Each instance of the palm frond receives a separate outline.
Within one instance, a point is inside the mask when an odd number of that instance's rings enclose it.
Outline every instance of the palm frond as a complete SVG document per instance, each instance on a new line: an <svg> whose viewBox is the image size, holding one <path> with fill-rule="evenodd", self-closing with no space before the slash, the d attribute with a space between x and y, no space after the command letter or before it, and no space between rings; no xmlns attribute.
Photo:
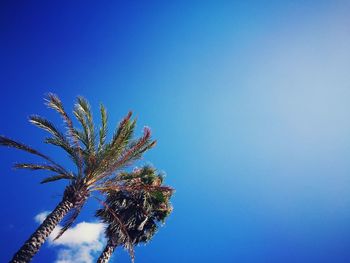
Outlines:
<svg viewBox="0 0 350 263"><path fill-rule="evenodd" d="M67 130L72 142L77 150L77 155L79 160L77 164L78 165L79 175L82 169L82 162L81 158L82 158L80 150L79 141L75 133L75 130L73 126L73 122L64 109L63 105L60 99L56 94L50 93L48 95L48 99L46 99L46 104L48 107L53 109L58 112L61 116L66 125Z"/></svg>
<svg viewBox="0 0 350 263"><path fill-rule="evenodd" d="M115 155L119 153L127 144L132 137L136 126L136 120L131 121L132 112L130 111L119 124L117 129L113 136L111 143L108 145L106 149L108 154L111 154L111 152Z"/></svg>
<svg viewBox="0 0 350 263"><path fill-rule="evenodd" d="M95 187L97 188L93 188L93 190L97 190L103 193L106 193L110 191L126 191L131 193L132 192L142 192L140 191L151 193L158 192L167 193L171 195L173 193L174 189L170 187L166 186L155 186L143 184L142 183L138 184L131 185L113 184L105 183L107 184L100 186Z"/></svg>
<svg viewBox="0 0 350 263"><path fill-rule="evenodd" d="M47 131L53 135L55 137L59 138L63 140L66 140L64 135L49 121L46 119L37 115L31 115L29 118L30 123L31 123L36 126Z"/></svg>
<svg viewBox="0 0 350 263"><path fill-rule="evenodd" d="M48 98L44 100L46 101L46 105L50 108L54 109L56 111L65 118L66 113L64 109L63 105L60 99L57 95L53 93L49 93L47 96Z"/></svg>
<svg viewBox="0 0 350 263"><path fill-rule="evenodd" d="M89 147L88 142L88 138L87 140L85 132L77 129L74 130L75 135L78 139L85 147L87 149ZM84 150L82 149L81 149L83 154L84 154Z"/></svg>
<svg viewBox="0 0 350 263"><path fill-rule="evenodd" d="M63 179L74 179L75 177L71 175L70 176L66 174L57 174L59 175L54 175L46 178L40 182L42 184L55 181Z"/></svg>
<svg viewBox="0 0 350 263"><path fill-rule="evenodd" d="M41 157L46 160L58 167L64 169L63 167L59 165L55 162L49 157L34 149L22 143L21 143L0 135L0 146L5 146L18 149L32 154Z"/></svg>
<svg viewBox="0 0 350 263"><path fill-rule="evenodd" d="M124 150L133 134L134 129L136 125L136 120L131 121L130 119L132 114L130 111L127 116L119 123L117 130L113 136L111 142L106 145L99 153L97 157L95 169L92 171L87 179L92 183L96 178L91 181L91 179L107 171L110 165L114 163L118 158L123 150Z"/></svg>
<svg viewBox="0 0 350 263"><path fill-rule="evenodd" d="M54 172L61 173L63 172L60 168L52 165L39 164L27 163L16 163L14 166L14 168L19 169L39 170L45 170ZM70 173L65 172L64 171L67 175Z"/></svg>
<svg viewBox="0 0 350 263"><path fill-rule="evenodd" d="M80 175L82 167L82 166L78 151L80 151L73 147L66 141L62 140L58 138L46 138L44 142L52 145L57 146L61 148L68 153L69 157L71 158L77 167L78 168L78 172Z"/></svg>
<svg viewBox="0 0 350 263"><path fill-rule="evenodd" d="M152 148L156 145L156 141L151 141L150 139L151 135L151 131L148 127L144 127L144 135L140 138L134 142L130 144L128 148L123 152L118 160L111 165L107 171L107 173L111 173L117 169L120 169L130 164L130 162L134 161L141 157L142 154L147 150Z"/></svg>
<svg viewBox="0 0 350 263"><path fill-rule="evenodd" d="M63 120L66 124L67 129L70 136L74 143L77 143L76 139L74 135L74 130L73 123L71 119L66 112L60 99L56 94L50 93L48 95L48 99L46 99L46 104L48 107L53 109L58 112L61 116Z"/></svg>
<svg viewBox="0 0 350 263"><path fill-rule="evenodd" d="M77 98L77 103L75 109L79 114L81 120L81 116L85 120L85 124L87 129L86 132L88 136L87 137L89 140L89 151L91 154L94 153L95 149L95 131L93 119L91 110L88 101L84 98L80 96L80 97Z"/></svg>
<svg viewBox="0 0 350 263"><path fill-rule="evenodd" d="M132 172L122 172L116 175L116 179L114 180L115 182L119 181L121 182L123 181L127 183L128 182L132 183L137 181L141 183L143 183L147 185L158 185L162 184L164 178L163 174L159 173L157 175L156 169L148 165L146 165L141 168L134 169Z"/></svg>
<svg viewBox="0 0 350 263"><path fill-rule="evenodd" d="M128 120L119 131L119 129L113 138L110 144L106 146L106 150L105 151L102 155L102 160L100 168L104 169L105 171L118 160L120 159L124 151L125 152L129 147L130 149L129 145L133 136L134 130L136 126L136 120L130 121L132 120Z"/></svg>
<svg viewBox="0 0 350 263"><path fill-rule="evenodd" d="M129 112L123 119L119 124L112 138L111 142L106 145L103 152L100 155L101 159L104 159L117 156L121 151L127 144L132 137L136 126L136 120L131 121L130 119L133 112Z"/></svg>
<svg viewBox="0 0 350 263"><path fill-rule="evenodd" d="M107 133L107 124L108 118L106 109L103 104L100 105L101 121L101 127L99 131L99 139L98 152L100 152L103 148L105 144Z"/></svg>
<svg viewBox="0 0 350 263"><path fill-rule="evenodd" d="M76 135L80 135L81 136L78 136L79 140L84 144L87 149L90 147L90 141L89 137L90 135L87 123L84 116L83 112L79 109L77 105L76 104L73 113L74 115L81 125L83 129L82 131L75 130Z"/></svg>
<svg viewBox="0 0 350 263"><path fill-rule="evenodd" d="M54 138L49 138L44 141L47 143L52 144L56 146L59 146L65 150L73 159L78 168L81 166L80 162L79 153L79 149L75 148L70 143L67 139L64 134L59 131L50 121L37 115L33 115L31 116L30 117L30 122L38 127L43 129L47 131L54 136L52 137Z"/></svg>

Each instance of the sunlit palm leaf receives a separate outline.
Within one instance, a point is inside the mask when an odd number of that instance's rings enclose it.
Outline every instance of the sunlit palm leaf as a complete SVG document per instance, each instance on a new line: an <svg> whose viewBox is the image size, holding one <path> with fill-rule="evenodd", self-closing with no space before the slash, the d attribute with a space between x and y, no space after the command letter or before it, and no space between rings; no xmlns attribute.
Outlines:
<svg viewBox="0 0 350 263"><path fill-rule="evenodd" d="M132 114L130 111L125 118L120 122L116 130L110 143L109 143L105 146L104 151L100 154L101 158L104 162L106 162L112 158L117 158L118 154L123 150L130 140L132 138L133 134L136 124L136 120L131 121L130 119Z"/></svg>
<svg viewBox="0 0 350 263"><path fill-rule="evenodd" d="M92 114L89 103L86 99L82 97L78 97L77 102L75 109L79 114L79 121L82 122L80 119L84 119L85 124L83 125L86 125L86 132L88 136L87 137L89 141L89 146L88 150L90 154L94 154L95 150L95 131Z"/></svg>
<svg viewBox="0 0 350 263"><path fill-rule="evenodd" d="M132 162L140 158L143 153L147 150L150 149L156 145L156 141L150 141L151 133L150 129L146 127L144 130L144 135L139 139L130 144L127 149L124 150L124 151L116 161L111 163L106 171L107 175L109 173L113 173L116 169L120 169L123 168L128 165Z"/></svg>
<svg viewBox="0 0 350 263"><path fill-rule="evenodd" d="M63 179L72 179L76 178L73 176L69 176L65 174L61 174L52 176L46 178L40 182L42 184L55 181Z"/></svg>
<svg viewBox="0 0 350 263"><path fill-rule="evenodd" d="M130 111L127 116L121 121L110 143L107 144L98 154L96 160L96 164L93 171L90 174L87 179L92 183L101 178L104 178L99 176L107 171L110 166L118 159L122 151L124 150L133 134L134 129L137 121L130 121L131 113Z"/></svg>
<svg viewBox="0 0 350 263"><path fill-rule="evenodd" d="M80 122L79 115L76 114L78 114L74 109L73 113L78 120L83 128L82 130L75 128L74 131L75 135L80 142L82 143L85 148L86 149L81 149L83 154L88 154L87 150L89 149L89 141L87 127L84 118L80 119L83 121L81 122Z"/></svg>
<svg viewBox="0 0 350 263"><path fill-rule="evenodd" d="M51 144L57 146L61 148L68 153L68 154L76 165L80 172L81 165L80 160L78 153L78 151L72 147L65 141L58 138L46 138L45 141L45 143Z"/></svg>
<svg viewBox="0 0 350 263"><path fill-rule="evenodd" d="M101 151L105 145L106 138L107 134L107 120L108 122L107 112L103 104L100 105L101 121L101 127L99 131L99 141L98 152L102 152Z"/></svg>
<svg viewBox="0 0 350 263"><path fill-rule="evenodd" d="M57 111L61 116L63 120L66 124L68 132L70 136L74 143L77 143L74 134L74 130L72 121L64 109L63 105L61 101L58 96L52 93L49 93L48 95L48 99L46 100L46 104L48 107L53 109Z"/></svg>
<svg viewBox="0 0 350 263"><path fill-rule="evenodd" d="M47 131L53 135L54 137L59 138L63 140L66 140L65 136L49 121L48 120L37 115L31 115L29 118L30 122L36 126Z"/></svg>
<svg viewBox="0 0 350 263"><path fill-rule="evenodd" d="M49 157L30 147L22 143L15 141L4 136L0 136L0 146L5 146L15 148L41 157L53 164L57 166L57 167L61 167L63 170L63 167L62 167L56 163Z"/></svg>
<svg viewBox="0 0 350 263"><path fill-rule="evenodd" d="M119 154L125 147L133 136L135 127L136 127L136 120L131 121L130 117L131 119L132 112L129 112L125 118L121 121L114 135L110 144L106 147L107 153L108 154L114 155L114 156Z"/></svg>
<svg viewBox="0 0 350 263"><path fill-rule="evenodd" d="M48 93L48 99L46 100L46 104L48 107L53 109L57 111L61 116L66 125L68 133L75 147L74 147L77 151L77 152L76 156L78 157L77 166L78 166L79 174L81 174L82 170L82 155L79 144L79 140L76 135L75 130L73 126L73 122L64 109L63 105L61 101L58 96L52 93Z"/></svg>
<svg viewBox="0 0 350 263"><path fill-rule="evenodd" d="M45 170L60 173L64 172L59 168L55 166L42 164L23 163L16 163L14 166L14 168L19 169L39 170ZM65 172L63 173L67 173L67 174L69 173Z"/></svg>

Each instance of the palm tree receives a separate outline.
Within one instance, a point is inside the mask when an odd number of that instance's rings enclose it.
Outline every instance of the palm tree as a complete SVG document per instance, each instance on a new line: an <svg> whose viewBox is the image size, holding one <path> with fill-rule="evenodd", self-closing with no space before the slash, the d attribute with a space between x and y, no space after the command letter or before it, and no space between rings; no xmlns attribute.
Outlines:
<svg viewBox="0 0 350 263"><path fill-rule="evenodd" d="M127 185L140 190L138 191L109 191L103 208L99 209L96 214L103 222L107 224L105 234L108 240L106 245L97 262L102 263L108 262L116 247L120 245L125 247L128 250L133 262L134 258L133 246L142 243L146 243L151 240L158 228L159 222L164 223L166 218L172 210L169 200L172 194L173 190L166 186L162 186L163 178L161 175L157 174L155 169L148 166L146 166L131 173L123 175L125 179L128 180Z"/></svg>
<svg viewBox="0 0 350 263"><path fill-rule="evenodd" d="M0 146L6 146L19 149L40 157L45 162L41 163L16 163L15 168L34 170L45 170L51 172L50 176L40 182L45 183L65 179L69 182L64 191L62 200L24 244L14 256L11 262L21 263L30 261L40 248L54 228L70 210L70 215L62 229L56 238L60 237L73 223L92 191L97 191L103 194L107 190L119 190L124 189L125 179L121 180L120 172L142 156L145 151L155 146L156 141L151 140L151 133L149 128L145 127L143 136L137 139L133 139L136 120L131 119L131 112L120 122L110 142L106 143L107 129L107 113L104 106L100 105L101 127L96 133L89 102L82 97L78 97L73 112L81 127L77 128L73 126L73 122L66 112L60 99L56 95L49 93L46 102L47 106L58 112L64 121L67 132L62 132L46 119L36 115L30 116L30 123L49 132L51 136L45 139L45 143L60 147L66 152L73 161L76 167L76 171L70 171L46 155L24 144L0 135Z"/></svg>

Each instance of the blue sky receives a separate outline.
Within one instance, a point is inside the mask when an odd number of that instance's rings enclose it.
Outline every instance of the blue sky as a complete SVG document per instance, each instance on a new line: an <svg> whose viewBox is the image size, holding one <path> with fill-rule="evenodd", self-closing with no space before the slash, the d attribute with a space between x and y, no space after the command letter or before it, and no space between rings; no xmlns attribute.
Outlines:
<svg viewBox="0 0 350 263"><path fill-rule="evenodd" d="M41 143L45 134L28 123L28 114L37 113L59 122L59 118L43 105L44 94L51 91L58 94L70 111L77 94L89 99L98 117L98 103L103 102L109 111L111 128L132 108L138 119L138 134L144 125L150 126L158 143L157 147L145 155L145 160L167 173L166 182L177 189L172 201L175 211L151 243L136 249L136 262L255 262L259 263L296 262L338 263L350 261L350 103L350 28L350 4L346 1L164 1L144 3L136 1L107 1L99 5L80 1L69 2L9 1L0 3L0 81L1 85L0 108L0 133L18 139L49 153L69 166L64 154ZM64 187L63 183L40 185L42 174L11 170L11 165L18 160L34 160L29 155L6 149L0 149L1 182L0 261L5 263L39 224L33 219L39 214L53 209L60 199ZM57 245L47 242L32 262L57 262L62 253L80 253L71 243ZM92 215L98 204L92 200L85 208L78 221L98 236ZM127 254L117 250L115 262L128 262Z"/></svg>

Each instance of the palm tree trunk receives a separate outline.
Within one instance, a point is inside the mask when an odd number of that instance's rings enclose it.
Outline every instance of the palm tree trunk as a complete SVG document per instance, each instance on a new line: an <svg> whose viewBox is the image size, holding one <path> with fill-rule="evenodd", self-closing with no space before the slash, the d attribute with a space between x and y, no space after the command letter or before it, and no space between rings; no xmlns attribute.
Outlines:
<svg viewBox="0 0 350 263"><path fill-rule="evenodd" d="M46 240L55 227L74 205L71 201L64 197L62 201L56 207L53 212L51 212L43 222L32 235L24 244L18 251L14 256L10 263L24 263L29 262L36 253L37 253L41 246Z"/></svg>
<svg viewBox="0 0 350 263"><path fill-rule="evenodd" d="M117 246L112 242L108 241L108 242L103 251L99 257L97 261L97 263L108 263L114 251Z"/></svg>

